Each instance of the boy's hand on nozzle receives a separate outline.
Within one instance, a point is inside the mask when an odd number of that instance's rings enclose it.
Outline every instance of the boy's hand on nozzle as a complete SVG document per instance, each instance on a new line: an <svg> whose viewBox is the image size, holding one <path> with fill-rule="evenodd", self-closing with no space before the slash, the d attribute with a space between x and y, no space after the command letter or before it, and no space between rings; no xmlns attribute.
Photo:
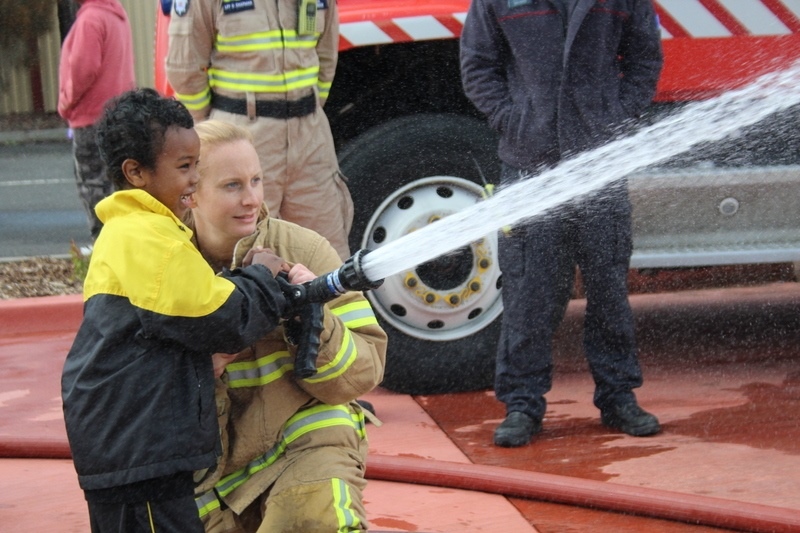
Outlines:
<svg viewBox="0 0 800 533"><path fill-rule="evenodd" d="M282 316L290 322L294 322L293 318L297 317L301 307L311 304L303 300L303 296L306 294L304 284L312 281L316 279L315 274L309 270L306 266L298 263L292 266L288 272L281 272L276 278L287 303L286 308Z"/></svg>
<svg viewBox="0 0 800 533"><path fill-rule="evenodd" d="M243 260L243 266L248 266L252 264L260 264L267 267L275 278L281 272L289 272L290 268L287 262L268 248L254 247L248 251Z"/></svg>

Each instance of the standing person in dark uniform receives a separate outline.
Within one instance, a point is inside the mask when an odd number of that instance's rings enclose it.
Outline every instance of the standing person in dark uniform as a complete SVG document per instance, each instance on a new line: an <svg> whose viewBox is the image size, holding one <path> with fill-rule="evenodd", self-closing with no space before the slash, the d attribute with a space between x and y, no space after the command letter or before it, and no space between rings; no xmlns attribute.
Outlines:
<svg viewBox="0 0 800 533"><path fill-rule="evenodd" d="M461 73L466 94L500 134L498 153L502 162L501 185L506 185L557 164L563 157L601 145L628 127L653 99L663 60L658 24L651 0L473 0L461 38ZM584 347L595 384L594 403L600 410L602 424L634 436L653 435L661 430L657 418L639 407L633 389L642 385L642 375L636 355L633 321L627 293L627 275L632 248L631 211L626 184L623 180L514 229L500 244L499 258L503 276L504 317L497 357L495 393L506 406L507 417L494 433L495 445L507 447L525 446L541 428L547 404L544 396L552 387L552 338L566 308L574 281L576 264L580 268L586 292Z"/></svg>

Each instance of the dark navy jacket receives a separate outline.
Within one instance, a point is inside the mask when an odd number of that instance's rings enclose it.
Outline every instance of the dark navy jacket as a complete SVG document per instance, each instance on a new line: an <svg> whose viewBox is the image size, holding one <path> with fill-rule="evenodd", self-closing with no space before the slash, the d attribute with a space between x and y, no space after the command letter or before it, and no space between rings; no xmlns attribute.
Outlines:
<svg viewBox="0 0 800 533"><path fill-rule="evenodd" d="M544 163L553 163L568 153L588 149L613 137L629 119L637 117L652 101L663 62L659 29L651 0L578 0L568 26L564 21L559 0L473 0L461 35L461 73L466 95L488 119L491 126L501 134L498 152L502 161L517 168L530 169Z"/></svg>

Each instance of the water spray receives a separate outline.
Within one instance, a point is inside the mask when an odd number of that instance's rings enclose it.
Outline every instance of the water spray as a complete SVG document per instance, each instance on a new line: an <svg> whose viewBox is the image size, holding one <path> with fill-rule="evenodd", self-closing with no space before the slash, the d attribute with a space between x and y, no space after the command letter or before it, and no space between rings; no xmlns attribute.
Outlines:
<svg viewBox="0 0 800 533"><path fill-rule="evenodd" d="M750 85L724 93L716 98L687 105L682 110L627 136L562 161L558 166L494 192L491 197L386 243L372 252L361 264L365 278L380 279L413 268L453 250L477 241L493 231L519 223L586 195L637 171L665 161L690 149L700 143L720 140L745 127L756 123L770 115L800 103L800 62L787 69L763 75Z"/></svg>
<svg viewBox="0 0 800 533"><path fill-rule="evenodd" d="M296 310L309 303L319 306L349 291L364 291L378 288L387 277L410 269L483 238L490 233L552 210L565 203L574 201L646 167L665 161L690 149L699 143L720 140L742 128L756 123L770 115L800 103L800 63L795 63L790 69L764 74L749 86L727 92L716 98L688 105L678 112L627 136L564 160L558 166L502 189L481 201L404 235L370 251L365 249L359 250L338 269L302 285L289 285L284 291L291 308Z"/></svg>

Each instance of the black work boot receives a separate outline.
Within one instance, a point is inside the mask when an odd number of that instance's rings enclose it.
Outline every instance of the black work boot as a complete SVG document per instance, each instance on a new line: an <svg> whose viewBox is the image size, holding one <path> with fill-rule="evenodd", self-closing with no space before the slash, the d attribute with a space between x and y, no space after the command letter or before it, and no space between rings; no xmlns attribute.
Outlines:
<svg viewBox="0 0 800 533"><path fill-rule="evenodd" d="M660 432L661 428L657 418L653 415L643 410L635 400L629 402L614 404L600 411L602 424L610 428L616 429L630 435L639 437L653 435Z"/></svg>
<svg viewBox="0 0 800 533"><path fill-rule="evenodd" d="M542 427L540 421L535 420L531 417L519 411L515 411L508 414L506 418L496 429L494 435L494 444L503 447L517 447L525 445L529 443L533 435L541 432Z"/></svg>

